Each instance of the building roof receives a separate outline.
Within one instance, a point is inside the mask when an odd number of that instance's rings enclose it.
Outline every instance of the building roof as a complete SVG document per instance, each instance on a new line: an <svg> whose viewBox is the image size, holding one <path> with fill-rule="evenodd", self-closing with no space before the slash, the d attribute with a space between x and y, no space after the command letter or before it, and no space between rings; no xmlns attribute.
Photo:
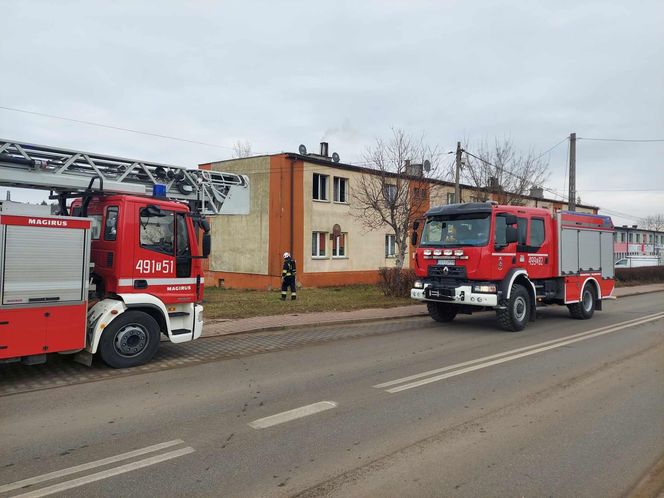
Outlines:
<svg viewBox="0 0 664 498"><path fill-rule="evenodd" d="M330 158L326 159L315 154L302 155L298 153L291 153L286 152L276 154L256 156L251 156L251 158L258 157L266 157L284 155L289 159L296 160L301 160L305 162L322 165L327 167L364 173L374 173L375 169L339 162L333 162ZM427 178L411 177L415 179L425 180L430 183L454 188L454 182L432 178ZM564 204L567 202L560 200L527 195L520 195L525 199L555 203ZM477 187L471 185L460 183L460 188L467 190L477 190ZM577 206L589 209L599 210L600 208L596 206L581 204L577 204ZM219 161L215 161L215 163L221 163L235 161L248 158L241 158ZM396 178L399 174L386 172L387 176Z"/></svg>

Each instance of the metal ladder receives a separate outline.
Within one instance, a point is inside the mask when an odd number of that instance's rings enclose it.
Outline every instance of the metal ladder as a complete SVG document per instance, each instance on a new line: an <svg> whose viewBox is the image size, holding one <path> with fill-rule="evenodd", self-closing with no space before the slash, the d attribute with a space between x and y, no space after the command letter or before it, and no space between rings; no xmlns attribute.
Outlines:
<svg viewBox="0 0 664 498"><path fill-rule="evenodd" d="M50 190L54 192L83 193L87 191L136 195L153 195L153 185L165 185L166 198L188 202L192 208L204 214L249 214L249 177L240 174L190 169L183 167L150 162L0 139L0 185L14 187Z"/></svg>

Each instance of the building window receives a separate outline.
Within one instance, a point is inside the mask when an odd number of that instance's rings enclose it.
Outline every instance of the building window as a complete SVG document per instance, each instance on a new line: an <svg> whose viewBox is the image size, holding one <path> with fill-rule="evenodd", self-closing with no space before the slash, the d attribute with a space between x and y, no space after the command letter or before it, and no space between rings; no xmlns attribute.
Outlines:
<svg viewBox="0 0 664 498"><path fill-rule="evenodd" d="M631 243L633 242L633 235L634 235L633 233L629 233L628 236L628 242Z"/></svg>
<svg viewBox="0 0 664 498"><path fill-rule="evenodd" d="M333 196L334 202L343 203L348 203L348 179L339 177L334 177Z"/></svg>
<svg viewBox="0 0 664 498"><path fill-rule="evenodd" d="M620 242L624 243L626 240L626 234L623 232L621 232L620 235Z"/></svg>
<svg viewBox="0 0 664 498"><path fill-rule="evenodd" d="M333 252L332 257L346 257L346 244L347 234L343 233L336 237L333 238Z"/></svg>
<svg viewBox="0 0 664 498"><path fill-rule="evenodd" d="M641 241L641 234L637 233L636 236L636 243L640 243Z"/></svg>
<svg viewBox="0 0 664 498"><path fill-rule="evenodd" d="M452 192L448 192L447 195L447 204L454 204L455 202L455 194Z"/></svg>
<svg viewBox="0 0 664 498"><path fill-rule="evenodd" d="M414 188L413 194L414 200L418 201L422 201L426 200L427 194L427 190L424 188L416 188L418 187Z"/></svg>
<svg viewBox="0 0 664 498"><path fill-rule="evenodd" d="M396 201L397 193L397 186L395 185L388 184L384 186L384 197L386 201L386 202L391 204L395 202Z"/></svg>
<svg viewBox="0 0 664 498"><path fill-rule="evenodd" d="M326 257L326 244L327 232L312 232L312 257Z"/></svg>
<svg viewBox="0 0 664 498"><path fill-rule="evenodd" d="M328 176L315 173L313 175L313 199L318 200L327 201L328 199L327 193L328 183Z"/></svg>
<svg viewBox="0 0 664 498"><path fill-rule="evenodd" d="M395 257L396 253L396 242L395 235L391 234L385 236L385 258Z"/></svg>

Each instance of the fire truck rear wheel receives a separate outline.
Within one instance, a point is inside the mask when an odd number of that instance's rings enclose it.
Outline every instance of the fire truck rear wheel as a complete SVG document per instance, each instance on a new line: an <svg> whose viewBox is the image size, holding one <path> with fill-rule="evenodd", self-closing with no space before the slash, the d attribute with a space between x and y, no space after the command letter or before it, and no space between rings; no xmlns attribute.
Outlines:
<svg viewBox="0 0 664 498"><path fill-rule="evenodd" d="M430 315L432 319L438 322L449 322L453 321L456 316L458 310L456 306L452 304L432 302L428 301L427 304L427 308Z"/></svg>
<svg viewBox="0 0 664 498"><path fill-rule="evenodd" d="M497 319L500 326L505 330L514 332L523 330L528 322L530 317L530 296L526 288L518 284L514 284L511 290L510 297L506 305L506 309L496 310Z"/></svg>
<svg viewBox="0 0 664 498"><path fill-rule="evenodd" d="M98 351L103 361L108 365L114 368L128 368L144 364L152 359L159 346L160 334L159 325L153 317L141 311L127 311L114 320L103 332L100 341Z"/></svg>
<svg viewBox="0 0 664 498"><path fill-rule="evenodd" d="M587 283L584 287L581 297L581 300L577 303L569 304L568 308L572 317L576 319L589 319L593 316L595 308L596 294L595 289L591 283Z"/></svg>

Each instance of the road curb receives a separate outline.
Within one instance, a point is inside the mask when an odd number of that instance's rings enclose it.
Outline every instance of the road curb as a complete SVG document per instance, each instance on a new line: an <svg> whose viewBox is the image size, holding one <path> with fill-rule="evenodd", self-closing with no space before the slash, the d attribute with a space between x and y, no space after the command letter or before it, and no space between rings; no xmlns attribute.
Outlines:
<svg viewBox="0 0 664 498"><path fill-rule="evenodd" d="M201 338L211 338L253 333L279 331L289 329L315 328L327 326L346 325L360 323L368 323L382 321L390 319L401 319L428 316L428 312L424 311L411 313L398 316L381 317L355 318L344 319L336 321L316 322L288 325L273 325L246 330L235 331L221 334L205 335L205 331ZM647 290L637 290L621 296L616 296L617 299L660 292L664 292L664 289L651 289Z"/></svg>
<svg viewBox="0 0 664 498"><path fill-rule="evenodd" d="M316 322L300 324L286 325L278 325L258 328L214 335L203 335L200 339L209 338L222 337L261 332L266 332L279 331L289 329L316 328L328 326L345 325L360 323L367 323L383 321L391 319L400 320L410 318L425 317L429 314L425 311L411 314L397 316L383 317L353 318L336 321L322 322Z"/></svg>

